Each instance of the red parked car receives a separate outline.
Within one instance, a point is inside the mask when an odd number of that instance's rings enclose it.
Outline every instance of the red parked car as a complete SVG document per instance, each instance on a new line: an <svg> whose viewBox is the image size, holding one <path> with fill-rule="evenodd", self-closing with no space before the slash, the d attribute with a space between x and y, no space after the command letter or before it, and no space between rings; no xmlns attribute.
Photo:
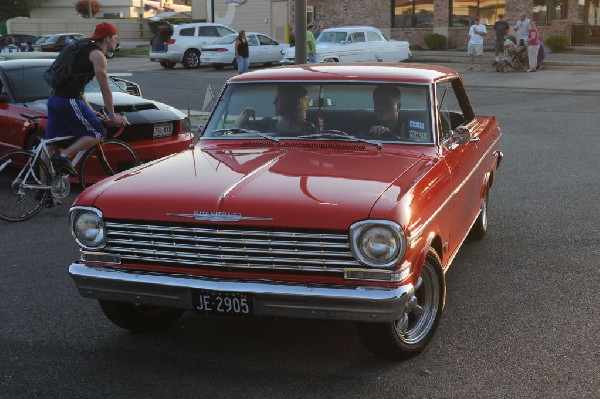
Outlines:
<svg viewBox="0 0 600 399"><path fill-rule="evenodd" d="M437 329L445 302L445 274L466 237L483 238L488 228L488 199L502 156L499 147L501 132L495 116L475 116L459 74L450 68L398 63L300 65L256 71L233 77L227 83L196 147L106 180L83 192L69 211L73 234L82 251L79 258L68 269L82 296L98 299L103 312L116 326L135 331L154 331L170 327L185 310L215 315L267 316L347 320L356 322L358 334L365 347L379 356L400 360L423 350ZM378 119L381 92L401 93L400 110L391 112L400 119L391 129ZM286 110L296 109L302 121L293 128ZM294 108L289 102L292 97L298 106ZM289 101L286 109L277 105Z"/></svg>

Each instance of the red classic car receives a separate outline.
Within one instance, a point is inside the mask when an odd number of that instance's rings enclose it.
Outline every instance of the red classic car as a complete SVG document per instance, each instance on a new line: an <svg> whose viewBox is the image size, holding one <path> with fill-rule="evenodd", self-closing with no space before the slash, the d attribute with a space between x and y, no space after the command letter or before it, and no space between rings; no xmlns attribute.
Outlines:
<svg viewBox="0 0 600 399"><path fill-rule="evenodd" d="M360 64L301 65L257 71L233 77L227 82L195 148L128 171L99 183L82 193L70 211L71 230L81 249L80 257L68 269L82 296L98 299L103 312L116 326L135 331L156 331L172 325L185 309L207 314L272 316L356 321L358 335L367 349L380 356L399 360L417 354L427 345L438 325L445 302L445 274L466 237L482 238L488 229L488 195L502 157L499 147L501 132L495 117L475 116L459 73L444 67L410 64ZM389 125L380 114L391 107L394 124Z"/></svg>

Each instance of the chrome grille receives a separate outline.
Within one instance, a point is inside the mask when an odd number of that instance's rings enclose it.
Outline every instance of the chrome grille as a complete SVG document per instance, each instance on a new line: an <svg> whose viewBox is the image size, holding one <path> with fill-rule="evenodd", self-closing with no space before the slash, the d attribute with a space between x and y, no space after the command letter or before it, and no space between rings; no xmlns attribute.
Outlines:
<svg viewBox="0 0 600 399"><path fill-rule="evenodd" d="M354 258L349 248L348 238L347 234L337 234L273 230L249 230L230 228L149 225L106 221L108 239L106 252L120 255L123 261L128 261L161 264L172 264L191 268L216 267L329 272L343 272L343 268L356 268L361 266Z"/></svg>

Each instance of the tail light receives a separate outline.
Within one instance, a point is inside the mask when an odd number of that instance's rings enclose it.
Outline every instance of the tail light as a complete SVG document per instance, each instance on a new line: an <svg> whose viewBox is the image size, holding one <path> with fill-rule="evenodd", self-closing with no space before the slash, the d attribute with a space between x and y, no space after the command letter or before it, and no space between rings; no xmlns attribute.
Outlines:
<svg viewBox="0 0 600 399"><path fill-rule="evenodd" d="M217 52L226 52L229 50L226 48L219 48L215 49Z"/></svg>
<svg viewBox="0 0 600 399"><path fill-rule="evenodd" d="M175 43L175 39L168 39L167 42L168 45L171 45Z"/></svg>

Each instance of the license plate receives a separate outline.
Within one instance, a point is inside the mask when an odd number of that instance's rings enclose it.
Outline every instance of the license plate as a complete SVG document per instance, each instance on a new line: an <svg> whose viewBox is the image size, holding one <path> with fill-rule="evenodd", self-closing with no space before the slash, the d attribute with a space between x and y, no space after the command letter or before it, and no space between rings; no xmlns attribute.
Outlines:
<svg viewBox="0 0 600 399"><path fill-rule="evenodd" d="M171 136L173 131L173 127L172 123L164 123L160 124L155 124L154 127L153 137L155 138L166 137Z"/></svg>
<svg viewBox="0 0 600 399"><path fill-rule="evenodd" d="M250 315L253 313L252 298L249 294L234 292L220 292L199 290L194 292L195 301L194 306L195 310L204 313L227 315Z"/></svg>

